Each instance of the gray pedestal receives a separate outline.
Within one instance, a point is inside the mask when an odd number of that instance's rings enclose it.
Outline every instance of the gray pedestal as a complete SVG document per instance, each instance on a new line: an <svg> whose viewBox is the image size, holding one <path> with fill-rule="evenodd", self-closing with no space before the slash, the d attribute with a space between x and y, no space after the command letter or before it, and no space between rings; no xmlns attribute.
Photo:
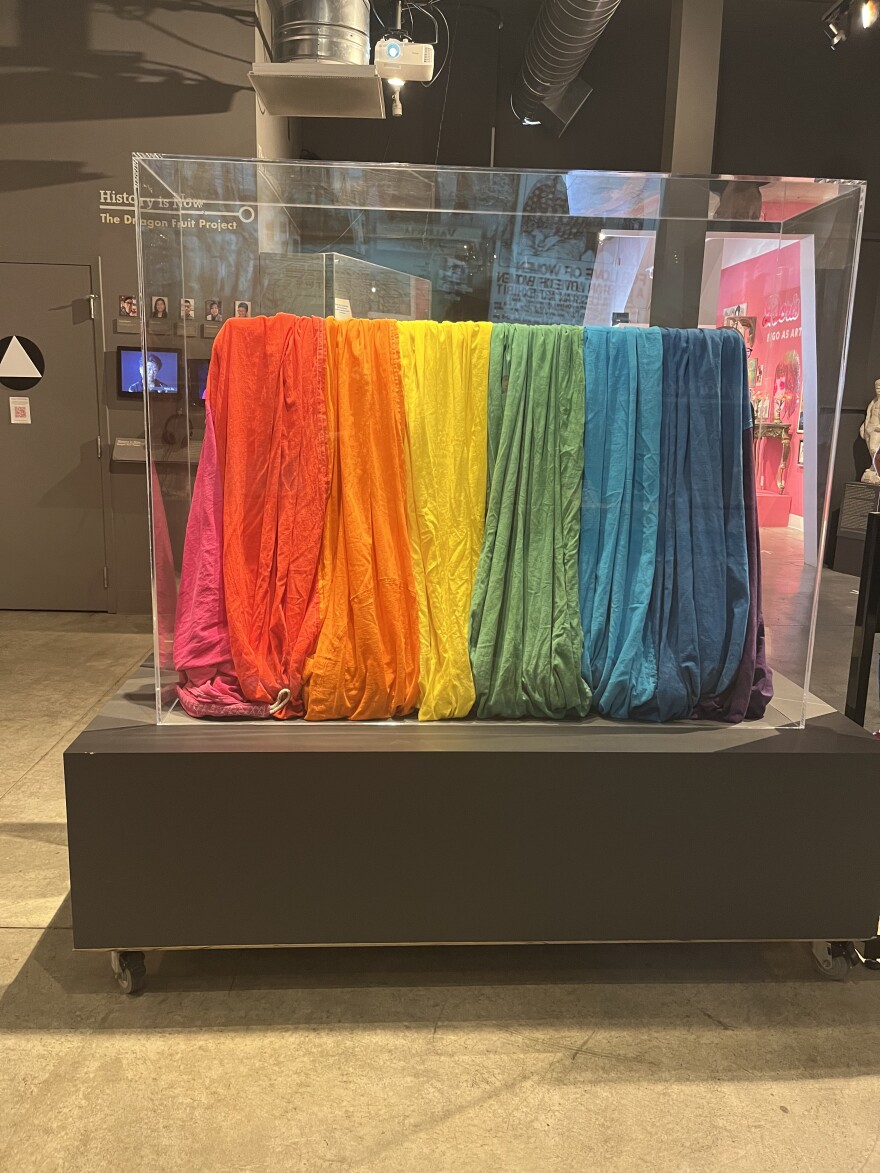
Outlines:
<svg viewBox="0 0 880 1173"><path fill-rule="evenodd" d="M873 936L880 907L880 876L864 830L880 824L880 744L838 714L825 713L802 730L768 725L733 728L692 723L652 728L597 721L569 725L468 723L427 726L411 721L371 725L149 725L149 684L134 682L65 753L74 941L86 949L386 943L799 939L846 940Z"/></svg>
<svg viewBox="0 0 880 1173"><path fill-rule="evenodd" d="M840 514L834 552L833 570L859 577L861 571L868 514L880 508L880 487L859 482L846 483Z"/></svg>

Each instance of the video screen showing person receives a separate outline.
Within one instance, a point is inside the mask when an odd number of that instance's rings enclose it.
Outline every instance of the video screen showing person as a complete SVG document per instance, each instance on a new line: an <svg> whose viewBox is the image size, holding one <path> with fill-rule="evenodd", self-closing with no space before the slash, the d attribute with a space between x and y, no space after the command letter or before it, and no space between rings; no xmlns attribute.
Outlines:
<svg viewBox="0 0 880 1173"><path fill-rule="evenodd" d="M190 401L195 404L204 402L206 396L208 375L210 364L210 359L189 359L188 364L188 381Z"/></svg>
<svg viewBox="0 0 880 1173"><path fill-rule="evenodd" d="M120 347L117 352L118 368L118 394L123 398L130 396L143 396L145 389L152 394L178 395L180 388L180 351L167 349L151 349L147 351L145 364L142 349L133 347Z"/></svg>

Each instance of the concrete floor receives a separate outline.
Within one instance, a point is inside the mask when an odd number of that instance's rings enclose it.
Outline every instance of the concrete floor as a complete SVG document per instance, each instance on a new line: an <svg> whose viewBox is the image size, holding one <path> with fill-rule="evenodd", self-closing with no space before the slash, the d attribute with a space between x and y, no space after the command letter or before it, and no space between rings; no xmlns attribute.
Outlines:
<svg viewBox="0 0 880 1173"><path fill-rule="evenodd" d="M866 971L841 986L815 976L802 945L722 945L238 951L152 955L147 995L128 1000L115 990L106 956L71 953L61 751L150 647L146 621L124 617L0 613L0 1170L20 1173L184 1170L421 1173L601 1171L811 1173L824 1167L857 1173L880 1173L880 983ZM795 678L808 591L784 538L770 534L765 551L772 657ZM839 708L843 704L856 580L828 573L824 580L813 691ZM829 844L829 858L816 866L846 866L845 857ZM880 708L872 691L870 725L880 724Z"/></svg>

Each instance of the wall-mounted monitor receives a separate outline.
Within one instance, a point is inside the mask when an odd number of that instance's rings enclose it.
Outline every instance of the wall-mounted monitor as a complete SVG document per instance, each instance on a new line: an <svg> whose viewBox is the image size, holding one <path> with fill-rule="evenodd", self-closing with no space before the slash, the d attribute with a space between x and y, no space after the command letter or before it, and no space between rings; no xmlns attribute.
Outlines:
<svg viewBox="0 0 880 1173"><path fill-rule="evenodd" d="M203 404L206 395L208 375L210 364L210 359L192 358L187 361L189 398L190 402L195 405Z"/></svg>
<svg viewBox="0 0 880 1173"><path fill-rule="evenodd" d="M179 350L151 348L147 351L146 373L143 368L143 355L140 347L118 347L117 352L117 393L120 398L142 397L145 387L152 394L178 395L181 388L181 355Z"/></svg>

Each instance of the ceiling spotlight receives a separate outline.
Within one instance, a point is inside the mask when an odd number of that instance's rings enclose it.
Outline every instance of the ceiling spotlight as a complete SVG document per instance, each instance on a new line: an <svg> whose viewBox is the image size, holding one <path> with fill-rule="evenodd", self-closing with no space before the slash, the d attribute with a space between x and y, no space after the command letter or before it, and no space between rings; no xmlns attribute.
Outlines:
<svg viewBox="0 0 880 1173"><path fill-rule="evenodd" d="M390 87L396 89L400 89L405 83L404 79L399 77L389 77L387 80Z"/></svg>
<svg viewBox="0 0 880 1173"><path fill-rule="evenodd" d="M861 6L861 17L862 27L866 29L870 27L876 23L880 17L880 4L875 0L866 0Z"/></svg>
<svg viewBox="0 0 880 1173"><path fill-rule="evenodd" d="M851 15L850 10L852 0L840 0L824 13L822 19L826 33L830 40L833 49L847 40L851 26Z"/></svg>

